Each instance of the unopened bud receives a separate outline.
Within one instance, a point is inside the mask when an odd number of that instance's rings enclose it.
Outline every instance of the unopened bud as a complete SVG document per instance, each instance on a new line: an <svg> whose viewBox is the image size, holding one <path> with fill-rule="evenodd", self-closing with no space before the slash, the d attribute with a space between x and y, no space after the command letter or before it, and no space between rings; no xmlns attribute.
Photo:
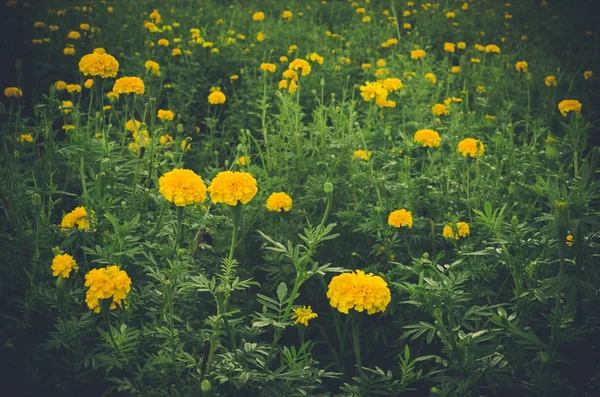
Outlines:
<svg viewBox="0 0 600 397"><path fill-rule="evenodd" d="M511 225L516 228L519 224L519 221L517 216L515 215L513 215L511 219Z"/></svg>
<svg viewBox="0 0 600 397"><path fill-rule="evenodd" d="M41 196L37 193L33 193L32 198L32 203L35 207L39 207L41 204Z"/></svg>
<svg viewBox="0 0 600 397"><path fill-rule="evenodd" d="M181 123L177 125L177 132L181 134L182 133L184 132L184 129L182 124Z"/></svg>
<svg viewBox="0 0 600 397"><path fill-rule="evenodd" d="M332 193L333 191L333 184L329 182L326 182L324 185L324 189L325 193Z"/></svg>
<svg viewBox="0 0 600 397"><path fill-rule="evenodd" d="M212 386L209 380L206 379L201 382L201 391L203 395L203 396L207 397L212 395Z"/></svg>

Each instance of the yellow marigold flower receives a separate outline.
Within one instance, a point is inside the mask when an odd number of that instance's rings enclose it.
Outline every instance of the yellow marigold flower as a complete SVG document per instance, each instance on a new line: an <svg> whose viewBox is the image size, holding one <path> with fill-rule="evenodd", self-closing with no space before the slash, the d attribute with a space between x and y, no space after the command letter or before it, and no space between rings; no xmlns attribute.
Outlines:
<svg viewBox="0 0 600 397"><path fill-rule="evenodd" d="M412 25L409 23L404 23L403 26L404 29L408 29L407 30L412 28Z"/></svg>
<svg viewBox="0 0 600 397"><path fill-rule="evenodd" d="M301 69L301 73L303 77L304 76L308 75L311 71L311 67L309 63L305 60L299 58L294 60L289 64L289 69L297 71L299 69Z"/></svg>
<svg viewBox="0 0 600 397"><path fill-rule="evenodd" d="M241 156L236 160L236 164L243 166L245 166L249 164L250 160L247 156Z"/></svg>
<svg viewBox="0 0 600 397"><path fill-rule="evenodd" d="M182 152L186 152L190 150L191 150L191 137L187 137L181 141L181 148Z"/></svg>
<svg viewBox="0 0 600 397"><path fill-rule="evenodd" d="M304 306L300 308L293 309L294 314L292 315L291 319L294 320L294 325L299 323L305 325L303 326L308 326L308 321L318 317L318 315L312 311L311 306Z"/></svg>
<svg viewBox="0 0 600 397"><path fill-rule="evenodd" d="M565 116L570 112L573 111L578 114L580 113L582 106L582 104L577 100L563 100L558 104L558 108L562 115Z"/></svg>
<svg viewBox="0 0 600 397"><path fill-rule="evenodd" d="M351 308L359 312L366 310L369 315L379 312L384 312L391 299L391 294L387 284L381 277L370 273L366 274L359 269L352 273L344 273L334 277L332 279L328 286L327 297L330 301L330 305L346 315Z"/></svg>
<svg viewBox="0 0 600 397"><path fill-rule="evenodd" d="M451 69L451 73L455 74L460 72L460 66L453 66Z"/></svg>
<svg viewBox="0 0 600 397"><path fill-rule="evenodd" d="M309 55L309 59L311 62L315 62L321 65L324 61L324 57L321 56L316 53L312 53Z"/></svg>
<svg viewBox="0 0 600 397"><path fill-rule="evenodd" d="M426 56L426 52L425 51L421 49L419 49L411 51L411 59L415 60L419 60L424 58Z"/></svg>
<svg viewBox="0 0 600 397"><path fill-rule="evenodd" d="M94 83L93 79L87 79L84 83L84 87L87 89L91 89L92 88Z"/></svg>
<svg viewBox="0 0 600 397"><path fill-rule="evenodd" d="M380 100L384 100L387 98L388 92L383 86L380 82L365 82L365 85L360 87L361 94L364 100L368 102L374 99L380 98Z"/></svg>
<svg viewBox="0 0 600 397"><path fill-rule="evenodd" d="M43 44L44 41L41 39L32 39L32 44L38 45Z"/></svg>
<svg viewBox="0 0 600 397"><path fill-rule="evenodd" d="M353 155L353 158L356 159L360 159L366 161L368 161L370 158L372 154L370 151L360 150L356 150Z"/></svg>
<svg viewBox="0 0 600 397"><path fill-rule="evenodd" d="M297 82L293 80L291 80L289 84L288 91L291 94L296 93L298 86Z"/></svg>
<svg viewBox="0 0 600 397"><path fill-rule="evenodd" d="M431 82L431 83L436 84L437 80L434 74L432 73L426 73L425 76L425 78Z"/></svg>
<svg viewBox="0 0 600 397"><path fill-rule="evenodd" d="M17 87L6 87L4 91L4 95L7 97L11 97L18 98L22 97L23 93L22 90Z"/></svg>
<svg viewBox="0 0 600 397"><path fill-rule="evenodd" d="M35 22L34 25L35 28L43 29L46 28L46 24L43 22L37 21L39 22Z"/></svg>
<svg viewBox="0 0 600 397"><path fill-rule="evenodd" d="M47 28L51 31L54 32L59 30L59 26L55 25L51 25Z"/></svg>
<svg viewBox="0 0 600 397"><path fill-rule="evenodd" d="M264 41L267 37L267 35L261 32L258 32L256 37L257 41L261 42Z"/></svg>
<svg viewBox="0 0 600 397"><path fill-rule="evenodd" d="M486 119L491 121L495 119L495 116L491 115L486 115L484 116Z"/></svg>
<svg viewBox="0 0 600 397"><path fill-rule="evenodd" d="M448 12L447 11L446 16L448 19L452 19L455 18L455 13L453 12Z"/></svg>
<svg viewBox="0 0 600 397"><path fill-rule="evenodd" d="M149 136L148 130L144 129L133 132L134 141L128 145L129 150L135 153L139 153L139 151L142 147L146 147L150 144L152 140Z"/></svg>
<svg viewBox="0 0 600 397"><path fill-rule="evenodd" d="M128 131L135 132L138 130L141 130L143 126L147 125L143 122L137 121L139 120L130 119L130 120L126 122L125 126Z"/></svg>
<svg viewBox="0 0 600 397"><path fill-rule="evenodd" d="M108 7L107 10L109 13L113 13L114 12L114 8L112 7Z"/></svg>
<svg viewBox="0 0 600 397"><path fill-rule="evenodd" d="M450 114L449 110L448 110L444 104L437 103L439 104L435 104L432 108L432 111L435 115L440 116L444 115L445 116Z"/></svg>
<svg viewBox="0 0 600 397"><path fill-rule="evenodd" d="M58 108L65 114L68 114L72 112L73 105L72 101L62 101L62 105Z"/></svg>
<svg viewBox="0 0 600 397"><path fill-rule="evenodd" d="M124 77L115 81L114 85L112 90L119 94L136 94L143 95L145 91L145 86L142 80L138 77Z"/></svg>
<svg viewBox="0 0 600 397"><path fill-rule="evenodd" d="M217 174L208 188L211 195L211 200L214 204L219 203L223 203L234 206L240 202L245 205L252 200L258 190L257 183L254 177L250 173L240 172L224 171Z"/></svg>
<svg viewBox="0 0 600 397"><path fill-rule="evenodd" d="M457 222L455 226L449 225L444 226L442 234L444 238L450 239L454 239L458 240L461 237L466 238L470 233L470 228L467 222Z"/></svg>
<svg viewBox="0 0 600 397"><path fill-rule="evenodd" d="M464 42L458 42L457 44L457 48L462 50L466 49L466 43Z"/></svg>
<svg viewBox="0 0 600 397"><path fill-rule="evenodd" d="M100 47L93 49L93 53L98 54L106 54L106 52L104 48Z"/></svg>
<svg viewBox="0 0 600 397"><path fill-rule="evenodd" d="M528 71L528 63L525 61L520 61L515 64L515 66L516 70L523 73L527 73Z"/></svg>
<svg viewBox="0 0 600 397"><path fill-rule="evenodd" d="M292 207L292 198L284 192L276 192L271 194L268 198L266 203L266 207L269 211L276 212L281 212L282 210L286 212L290 211Z"/></svg>
<svg viewBox="0 0 600 397"><path fill-rule="evenodd" d="M156 9L155 9L149 14L149 18L151 18L154 22L159 24L162 22L162 18L158 10Z"/></svg>
<svg viewBox="0 0 600 397"><path fill-rule="evenodd" d="M23 143L27 142L32 143L33 141L33 134L29 133L27 134L20 134L17 140L19 143Z"/></svg>
<svg viewBox="0 0 600 397"><path fill-rule="evenodd" d="M440 147L441 139L438 132L430 129L424 129L416 132L414 136L414 142L420 143L424 147Z"/></svg>
<svg viewBox="0 0 600 397"><path fill-rule="evenodd" d="M468 3L463 3L463 4L461 8L461 9L466 11L467 9L468 11L469 5Z"/></svg>
<svg viewBox="0 0 600 397"><path fill-rule="evenodd" d="M282 13L282 18L284 19L288 19L288 20L292 18L293 15L291 11L287 10Z"/></svg>
<svg viewBox="0 0 600 397"><path fill-rule="evenodd" d="M454 43L446 42L445 42L443 47L444 51L452 53L456 52L455 51L455 47L456 47Z"/></svg>
<svg viewBox="0 0 600 397"><path fill-rule="evenodd" d="M287 89L288 87L288 80L287 80L283 79L285 80L280 80L280 82L278 84L278 88L281 89Z"/></svg>
<svg viewBox="0 0 600 397"><path fill-rule="evenodd" d="M286 56L280 56L279 61L282 62L288 62L288 57Z"/></svg>
<svg viewBox="0 0 600 397"><path fill-rule="evenodd" d="M66 124L62 126L62 129L66 132L73 130L77 127L74 126L76 125Z"/></svg>
<svg viewBox="0 0 600 397"><path fill-rule="evenodd" d="M175 113L169 110L165 110L161 109L158 111L157 117L160 119L167 120L173 120L175 116Z"/></svg>
<svg viewBox="0 0 600 397"><path fill-rule="evenodd" d="M201 177L191 170L187 169L175 169L159 177L159 189L164 198L169 201L180 207L202 203L205 199L207 189Z"/></svg>
<svg viewBox="0 0 600 397"><path fill-rule="evenodd" d="M471 62L474 63L479 63L481 62L479 58L471 58Z"/></svg>
<svg viewBox="0 0 600 397"><path fill-rule="evenodd" d="M149 61L146 61L144 67L148 70L153 74L156 76L160 76L160 65L156 62L151 60L147 60Z"/></svg>
<svg viewBox="0 0 600 397"><path fill-rule="evenodd" d="M254 12L252 19L257 22L262 21L265 19L265 15L264 12L256 12L255 14Z"/></svg>
<svg viewBox="0 0 600 397"><path fill-rule="evenodd" d="M75 31L72 31L68 33L67 38L77 40L81 38L81 34L79 32Z"/></svg>
<svg viewBox="0 0 600 397"><path fill-rule="evenodd" d="M159 142L161 145L170 146L172 145L173 141L173 137L167 134L164 135L163 135L159 138Z"/></svg>
<svg viewBox="0 0 600 397"><path fill-rule="evenodd" d="M104 111L108 111L112 109L112 106L108 105L104 105L103 108Z"/></svg>
<svg viewBox="0 0 600 397"><path fill-rule="evenodd" d="M72 255L65 254L55 256L52 262L51 268L53 276L56 277L60 276L65 279L69 277L72 270L77 271L79 268L74 259Z"/></svg>
<svg viewBox="0 0 600 397"><path fill-rule="evenodd" d="M260 67L261 69L261 70L273 73L276 71L276 65L275 65L271 63L261 63Z"/></svg>
<svg viewBox="0 0 600 397"><path fill-rule="evenodd" d="M78 84L68 84L66 88L68 92L68 93L79 92L77 93L81 92L81 86Z"/></svg>
<svg viewBox="0 0 600 397"><path fill-rule="evenodd" d="M411 14L411 12L407 10L408 11L404 11L403 13L403 17L409 17Z"/></svg>
<svg viewBox="0 0 600 397"><path fill-rule="evenodd" d="M180 48L176 48L172 50L172 56L178 56L182 54L182 50Z"/></svg>
<svg viewBox="0 0 600 397"><path fill-rule="evenodd" d="M480 44L474 44L474 48L478 51L480 52L484 52L486 48L486 47Z"/></svg>
<svg viewBox="0 0 600 397"><path fill-rule="evenodd" d="M168 47L169 45L169 41L166 39L159 39L157 42L158 45L164 47Z"/></svg>
<svg viewBox="0 0 600 397"><path fill-rule="evenodd" d="M80 28L81 30L86 31L90 30L90 25L86 23L82 23L81 25L80 23Z"/></svg>
<svg viewBox="0 0 600 397"><path fill-rule="evenodd" d="M93 54L88 54L82 57L79 63L79 70L86 76L97 76L103 78L115 77L119 69L119 62L112 56L108 54L91 53Z"/></svg>
<svg viewBox="0 0 600 397"><path fill-rule="evenodd" d="M500 49L497 45L491 44L486 46L485 47L485 52L488 53L500 53Z"/></svg>
<svg viewBox="0 0 600 397"><path fill-rule="evenodd" d="M369 16L365 16L362 18L362 22L364 23L368 23L371 22L371 17Z"/></svg>
<svg viewBox="0 0 600 397"><path fill-rule="evenodd" d="M412 214L411 212L404 209L399 209L401 210L396 210L390 213L388 219L388 225L398 228L406 226L412 228L413 223Z"/></svg>
<svg viewBox="0 0 600 397"><path fill-rule="evenodd" d="M236 74L232 75L230 77L231 82L232 81L234 81L239 79L239 76Z"/></svg>
<svg viewBox="0 0 600 397"><path fill-rule="evenodd" d="M61 223L61 229L64 230L76 228L81 230L85 230L90 229L90 220L93 221L94 219L94 211L92 211L89 217L86 209L82 206L76 208L72 211L64 216Z"/></svg>
<svg viewBox="0 0 600 397"><path fill-rule="evenodd" d="M484 146L482 142L476 139L472 138L467 138L458 143L458 151L465 157L468 155L472 157L482 156L484 152Z"/></svg>
<svg viewBox="0 0 600 397"><path fill-rule="evenodd" d="M593 75L593 71L589 70L585 71L584 72L584 78L585 80L589 80L592 79Z"/></svg>
<svg viewBox="0 0 600 397"><path fill-rule="evenodd" d="M386 66L386 62L385 60L380 58L376 63L379 68L382 68Z"/></svg>
<svg viewBox="0 0 600 397"><path fill-rule="evenodd" d="M220 88L216 87L211 89L211 92L208 97L208 102L213 105L222 104L226 102L226 97L224 93L220 91Z"/></svg>
<svg viewBox="0 0 600 397"><path fill-rule="evenodd" d="M366 11L366 9L364 8L357 8L356 11L356 13L360 14L364 14Z"/></svg>
<svg viewBox="0 0 600 397"><path fill-rule="evenodd" d="M403 85L402 81L398 78L386 78L386 79L379 81L385 89L391 92L397 91L403 87Z"/></svg>
<svg viewBox="0 0 600 397"><path fill-rule="evenodd" d="M569 234L566 238L566 245L570 247L573 246L574 242L574 238L573 235Z"/></svg>
<svg viewBox="0 0 600 397"><path fill-rule="evenodd" d="M361 66L362 69L366 71L367 70L372 68L372 65L369 63L362 63Z"/></svg>
<svg viewBox="0 0 600 397"><path fill-rule="evenodd" d="M557 85L557 81L555 76L547 76L544 81L546 86L548 87L552 87Z"/></svg>
<svg viewBox="0 0 600 397"><path fill-rule="evenodd" d="M120 269L116 266L110 266L103 268L93 269L85 275L85 286L89 288L86 293L86 301L88 308L99 314L100 310L99 300L113 298L109 309L114 310L117 306L121 308L126 302L126 295L131 291L131 280L125 271Z"/></svg>

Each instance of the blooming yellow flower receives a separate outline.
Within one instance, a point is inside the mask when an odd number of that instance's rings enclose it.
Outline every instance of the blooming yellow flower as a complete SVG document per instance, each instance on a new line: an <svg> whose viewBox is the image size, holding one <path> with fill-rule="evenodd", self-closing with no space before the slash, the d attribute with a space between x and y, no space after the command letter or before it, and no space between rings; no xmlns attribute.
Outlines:
<svg viewBox="0 0 600 397"><path fill-rule="evenodd" d="M486 48L486 47L480 44L474 44L474 48L478 51L480 52L484 52Z"/></svg>
<svg viewBox="0 0 600 397"><path fill-rule="evenodd" d="M528 63L525 61L520 61L515 64L515 66L516 70L523 73L527 73L528 71Z"/></svg>
<svg viewBox="0 0 600 397"><path fill-rule="evenodd" d="M444 51L452 53L456 52L455 51L455 47L456 47L454 43L449 42L445 42L443 47Z"/></svg>
<svg viewBox="0 0 600 397"><path fill-rule="evenodd" d="M154 22L155 23L159 24L162 22L162 18L158 10L156 9L155 9L149 14L149 18L151 18Z"/></svg>
<svg viewBox="0 0 600 397"><path fill-rule="evenodd" d="M261 32L258 32L256 37L257 41L261 42L264 41L267 37L267 35Z"/></svg>
<svg viewBox="0 0 600 397"><path fill-rule="evenodd" d="M74 126L76 125L66 124L62 126L62 129L66 132L73 130L77 127Z"/></svg>
<svg viewBox="0 0 600 397"><path fill-rule="evenodd" d="M468 155L472 157L482 156L484 152L484 146L482 142L476 139L472 138L467 138L458 143L458 150L464 157Z"/></svg>
<svg viewBox="0 0 600 397"><path fill-rule="evenodd" d="M166 39L159 39L157 43L160 46L164 47L168 47L169 45L169 41Z"/></svg>
<svg viewBox="0 0 600 397"><path fill-rule="evenodd" d="M191 148L191 137L187 137L181 141L181 148L182 152L186 152L190 150Z"/></svg>
<svg viewBox="0 0 600 397"><path fill-rule="evenodd" d="M182 54L182 50L180 48L176 48L172 50L172 54L170 55L174 56L178 56Z"/></svg>
<svg viewBox="0 0 600 397"><path fill-rule="evenodd" d="M462 50L466 49L466 43L464 42L458 42L457 44L457 48Z"/></svg>
<svg viewBox="0 0 600 397"><path fill-rule="evenodd" d="M445 116L450 114L449 110L448 110L444 104L441 104L439 103L432 106L432 111L435 115L440 116L444 115Z"/></svg>
<svg viewBox="0 0 600 397"><path fill-rule="evenodd" d="M333 277L328 287L327 296L330 300L330 305L346 315L351 308L359 312L366 310L369 315L379 312L384 312L391 299L391 294L386 282L382 278L371 273L366 274L359 269L352 273L344 273L337 276Z"/></svg>
<svg viewBox="0 0 600 397"><path fill-rule="evenodd" d="M479 58L471 58L471 62L474 63L479 63L481 62Z"/></svg>
<svg viewBox="0 0 600 397"><path fill-rule="evenodd" d="M171 146L173 142L173 137L168 134L164 134L166 135L162 135L159 139L159 143L162 145L169 146Z"/></svg>
<svg viewBox="0 0 600 397"><path fill-rule="evenodd" d="M147 60L144 65L147 70L152 71L150 72L156 76L160 76L160 65L156 62L151 60Z"/></svg>
<svg viewBox="0 0 600 397"><path fill-rule="evenodd" d="M48 29L53 32L55 32L59 30L59 26L55 25L52 25L48 26Z"/></svg>
<svg viewBox="0 0 600 397"><path fill-rule="evenodd" d="M81 92L81 86L78 84L68 84L66 88L68 92L68 93L79 92L77 93Z"/></svg>
<svg viewBox="0 0 600 397"><path fill-rule="evenodd" d="M169 120L173 120L175 116L174 112L167 110L160 109L158 112L157 117L160 119Z"/></svg>
<svg viewBox="0 0 600 397"><path fill-rule="evenodd" d="M254 12L252 19L257 22L262 21L265 19L265 15L264 12L256 12L255 14Z"/></svg>
<svg viewBox="0 0 600 397"><path fill-rule="evenodd" d="M353 155L353 158L356 159L361 159L365 161L368 161L370 158L372 153L370 151L360 150L356 150Z"/></svg>
<svg viewBox="0 0 600 397"><path fill-rule="evenodd" d="M280 80L278 84L278 88L281 89L287 89L288 87L288 81L284 79L285 80Z"/></svg>
<svg viewBox="0 0 600 397"><path fill-rule="evenodd" d="M60 276L65 279L69 277L72 270L77 271L79 268L74 259L72 255L65 254L55 256L52 262L51 268L53 276L56 277Z"/></svg>
<svg viewBox="0 0 600 397"><path fill-rule="evenodd" d="M438 132L430 129L422 129L424 130L419 130L415 133L414 138L414 142L420 143L424 147L440 147L441 139Z"/></svg>
<svg viewBox="0 0 600 397"><path fill-rule="evenodd" d="M312 311L311 306L302 306L304 307L294 309L293 311L294 313L290 319L294 320L294 325L299 323L305 325L303 326L308 326L308 321L318 317L318 315Z"/></svg>
<svg viewBox="0 0 600 397"><path fill-rule="evenodd" d="M27 142L32 143L33 141L33 134L29 133L27 134L20 134L17 140L19 143L23 143Z"/></svg>
<svg viewBox="0 0 600 397"><path fill-rule="evenodd" d="M372 65L369 63L362 63L361 66L361 68L365 71L372 68Z"/></svg>
<svg viewBox="0 0 600 397"><path fill-rule="evenodd" d="M11 97L18 98L22 97L23 93L22 90L17 87L6 87L4 91L4 95L7 97Z"/></svg>
<svg viewBox="0 0 600 397"><path fill-rule="evenodd" d="M246 156L241 156L236 160L236 164L243 166L246 166L250 161L250 159Z"/></svg>
<svg viewBox="0 0 600 397"><path fill-rule="evenodd" d="M116 266L109 266L105 268L93 269L85 275L85 286L89 288L86 293L86 302L89 308L97 313L100 312L99 300L113 298L109 309L113 310L117 307L122 307L126 302L126 295L131 291L131 280L125 271L120 269Z"/></svg>
<svg viewBox="0 0 600 397"><path fill-rule="evenodd" d="M432 73L426 73L424 77L431 82L431 83L436 84L437 80L435 75Z"/></svg>
<svg viewBox="0 0 600 397"><path fill-rule="evenodd" d="M252 200L258 190L256 179L251 174L243 172L222 171L215 177L208 188L213 204L219 203L223 203L234 206L240 202L245 205Z"/></svg>
<svg viewBox="0 0 600 397"><path fill-rule="evenodd" d="M139 151L142 147L146 147L150 144L152 140L149 135L148 131L145 129L140 130L133 132L133 141L128 146L129 150L135 153L139 153Z"/></svg>
<svg viewBox="0 0 600 397"><path fill-rule="evenodd" d="M593 75L593 71L589 70L585 71L584 72L584 78L585 80L589 80L592 79Z"/></svg>
<svg viewBox="0 0 600 397"><path fill-rule="evenodd" d="M413 223L412 214L411 212L403 209L393 211L389 214L388 221L388 225L398 228L406 226L412 228Z"/></svg>
<svg viewBox="0 0 600 397"><path fill-rule="evenodd" d="M297 71L299 69L301 69L301 73L303 77L304 76L308 75L311 71L311 67L309 63L305 60L300 58L293 60L289 65L289 69Z"/></svg>
<svg viewBox="0 0 600 397"><path fill-rule="evenodd" d="M67 38L77 40L81 38L81 34L79 32L75 31L72 31L68 33Z"/></svg>
<svg viewBox="0 0 600 397"><path fill-rule="evenodd" d="M288 62L288 57L286 56L280 56L279 61L282 62Z"/></svg>
<svg viewBox="0 0 600 397"><path fill-rule="evenodd" d="M453 12L448 12L447 11L446 16L448 19L452 19L455 18L455 13Z"/></svg>
<svg viewBox="0 0 600 397"><path fill-rule="evenodd" d="M61 229L64 230L76 228L81 230L85 230L90 229L90 221L94 221L94 211L92 211L89 217L86 209L82 206L76 208L72 211L64 216L61 223Z"/></svg>
<svg viewBox="0 0 600 397"><path fill-rule="evenodd" d="M276 65L275 65L271 63L261 63L260 67L261 69L261 70L273 73L276 71Z"/></svg>
<svg viewBox="0 0 600 397"><path fill-rule="evenodd" d="M486 46L485 47L485 52L488 53L500 53L500 49L497 45L491 44ZM476 47L477 49L477 44Z"/></svg>
<svg viewBox="0 0 600 397"><path fill-rule="evenodd" d="M369 16L365 16L362 18L362 22L364 23L368 23L371 22L371 17Z"/></svg>
<svg viewBox="0 0 600 397"><path fill-rule="evenodd" d="M270 195L267 200L266 204L266 208L270 211L275 212L279 212L283 211L287 212L291 210L293 201L290 196L283 192L275 192Z"/></svg>
<svg viewBox="0 0 600 397"><path fill-rule="evenodd" d="M546 86L548 87L552 87L557 85L557 81L555 76L547 76L544 81Z"/></svg>
<svg viewBox="0 0 600 397"><path fill-rule="evenodd" d="M408 29L407 30L412 28L412 25L409 23L404 23L403 26L404 29Z"/></svg>
<svg viewBox="0 0 600 397"><path fill-rule="evenodd" d="M388 92L380 82L365 82L365 85L360 87L361 94L364 100L368 102L374 99L380 98L380 100L384 100L387 98Z"/></svg>
<svg viewBox="0 0 600 397"><path fill-rule="evenodd" d="M460 66L453 66L451 69L451 73L455 74L460 72Z"/></svg>
<svg viewBox="0 0 600 397"><path fill-rule="evenodd" d="M62 103L60 107L58 108L65 114L70 114L72 111L73 105L72 101L62 101Z"/></svg>
<svg viewBox="0 0 600 397"><path fill-rule="evenodd" d="M288 19L288 20L292 18L293 15L291 11L287 10L285 11L283 11L282 16L283 19Z"/></svg>
<svg viewBox="0 0 600 397"><path fill-rule="evenodd" d="M311 62L315 62L321 65L322 65L324 61L324 57L321 56L316 53L312 53L309 55L309 59Z"/></svg>
<svg viewBox="0 0 600 397"><path fill-rule="evenodd" d="M577 100L563 100L558 104L558 108L562 115L565 116L570 112L573 111L578 114L580 113L582 106L582 104Z"/></svg>
<svg viewBox="0 0 600 397"><path fill-rule="evenodd" d="M569 234L566 238L566 245L570 247L573 246L574 242L574 238L573 235Z"/></svg>
<svg viewBox="0 0 600 397"><path fill-rule="evenodd" d="M159 190L165 199L173 203L180 208L188 205L199 204L205 200L207 188L201 177L191 170L187 169L175 169L166 173L159 178Z"/></svg>
<svg viewBox="0 0 600 397"><path fill-rule="evenodd" d="M411 51L411 59L415 60L419 60L425 57L426 56L426 52L425 51L421 49L419 49Z"/></svg>
<svg viewBox="0 0 600 397"><path fill-rule="evenodd" d="M138 77L124 77L115 81L114 85L112 90L119 94L136 94L143 95L145 91L145 86L142 80Z"/></svg>
<svg viewBox="0 0 600 397"><path fill-rule="evenodd" d="M93 79L87 79L84 83L84 87L87 89L91 89L92 88L94 83Z"/></svg>
<svg viewBox="0 0 600 397"><path fill-rule="evenodd" d="M80 23L80 28L81 30L86 31L90 30L90 25L86 23L82 23L81 25Z"/></svg>
<svg viewBox="0 0 600 397"><path fill-rule="evenodd" d="M366 11L366 9L364 8L357 8L356 11L356 13L360 14L364 14Z"/></svg>
<svg viewBox="0 0 600 397"><path fill-rule="evenodd" d="M215 87L211 89L211 92L208 97L208 102L213 105L222 104L226 103L226 97L224 93L220 91L220 87Z"/></svg>
<svg viewBox="0 0 600 397"><path fill-rule="evenodd" d="M464 222L457 222L455 226L449 225L444 226L442 234L445 238L449 239L453 238L457 240L461 237L466 238L470 233L470 228L468 223Z"/></svg>
<svg viewBox="0 0 600 397"><path fill-rule="evenodd" d="M393 92L398 90L402 88L404 86L403 85L402 81L398 78L386 78L386 79L379 81L385 89L389 92Z"/></svg>
<svg viewBox="0 0 600 397"><path fill-rule="evenodd" d="M38 21L34 23L34 27L37 28L42 29L46 28L47 25L44 22Z"/></svg>

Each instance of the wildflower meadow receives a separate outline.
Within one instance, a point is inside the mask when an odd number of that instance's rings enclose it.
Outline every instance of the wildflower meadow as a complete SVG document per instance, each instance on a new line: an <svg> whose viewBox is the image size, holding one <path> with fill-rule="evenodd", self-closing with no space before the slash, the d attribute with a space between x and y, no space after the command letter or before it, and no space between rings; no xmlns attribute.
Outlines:
<svg viewBox="0 0 600 397"><path fill-rule="evenodd" d="M600 39L595 8L591 1L401 0L88 0L2 0L3 63L0 110L0 376L5 396L259 396L431 396L435 397L550 396L600 396L600 263L599 180Z"/></svg>

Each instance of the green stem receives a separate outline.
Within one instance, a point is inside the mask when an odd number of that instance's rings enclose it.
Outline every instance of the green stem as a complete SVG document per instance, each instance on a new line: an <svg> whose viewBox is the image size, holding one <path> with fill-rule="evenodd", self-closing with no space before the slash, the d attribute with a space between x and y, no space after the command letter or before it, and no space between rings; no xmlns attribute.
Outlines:
<svg viewBox="0 0 600 397"><path fill-rule="evenodd" d="M177 234L175 244L175 254L177 251L177 249L182 247L183 239L183 212L185 207L179 206L178 206L176 210L177 218Z"/></svg>
<svg viewBox="0 0 600 397"><path fill-rule="evenodd" d="M352 327L353 343L356 360L357 365L359 374L362 379L363 375L363 371L361 358L360 339L360 328L361 318L359 313L353 310L351 315L352 315L351 323Z"/></svg>

